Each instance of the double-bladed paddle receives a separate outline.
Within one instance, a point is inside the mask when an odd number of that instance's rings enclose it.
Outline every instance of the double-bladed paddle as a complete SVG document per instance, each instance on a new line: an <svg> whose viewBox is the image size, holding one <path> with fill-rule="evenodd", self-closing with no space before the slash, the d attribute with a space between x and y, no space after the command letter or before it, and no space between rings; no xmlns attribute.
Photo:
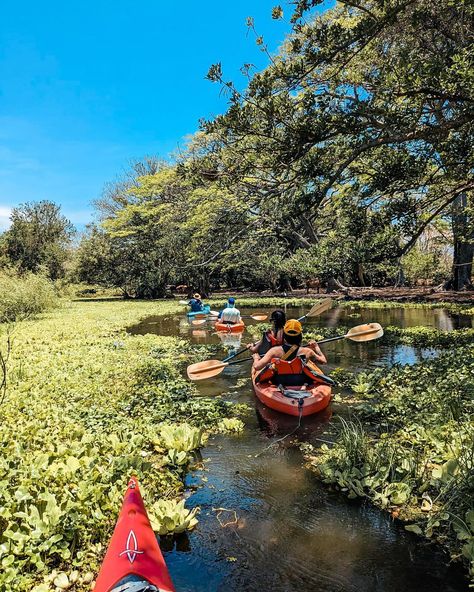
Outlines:
<svg viewBox="0 0 474 592"><path fill-rule="evenodd" d="M311 317L317 316L325 312L331 308L333 303L332 299L327 298L313 305L313 306L307 314L297 319L299 322L304 322L306 318Z"/></svg>
<svg viewBox="0 0 474 592"><path fill-rule="evenodd" d="M246 358L242 360L232 362L217 360L209 360L190 365L187 369L188 378L195 381L213 377L218 375L229 365L240 363L251 360L253 358ZM371 323L353 327L347 333L342 335L324 339L316 343L320 344L343 339L347 339L357 342L365 342L374 340L383 336L383 327L378 323ZM242 350L224 360L228 360L246 350Z"/></svg>

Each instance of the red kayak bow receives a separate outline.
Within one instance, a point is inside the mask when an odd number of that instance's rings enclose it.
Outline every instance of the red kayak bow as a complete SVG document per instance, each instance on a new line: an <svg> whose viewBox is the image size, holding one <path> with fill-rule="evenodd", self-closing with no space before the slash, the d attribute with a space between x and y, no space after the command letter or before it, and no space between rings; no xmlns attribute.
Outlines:
<svg viewBox="0 0 474 592"><path fill-rule="evenodd" d="M133 477L129 482L120 514L105 557L94 588L94 592L139 592L143 590L162 592L174 592L174 587L156 538L149 521L140 492L137 480Z"/></svg>

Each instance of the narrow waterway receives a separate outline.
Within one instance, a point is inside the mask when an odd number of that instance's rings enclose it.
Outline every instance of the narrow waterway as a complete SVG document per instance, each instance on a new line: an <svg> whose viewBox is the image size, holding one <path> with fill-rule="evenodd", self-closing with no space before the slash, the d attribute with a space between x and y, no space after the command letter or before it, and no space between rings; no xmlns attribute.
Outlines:
<svg viewBox="0 0 474 592"><path fill-rule="evenodd" d="M162 541L165 557L178 592L246 591L351 592L459 592L468 588L461 569L447 566L446 557L433 547L407 532L387 515L358 501L351 501L321 485L312 472L304 468L301 454L295 444L296 440L316 444L331 435L332 423L347 411L343 403L334 403L322 414L304 419L301 427L295 435L265 450L273 442L295 429L297 420L272 411L260 404L253 395L247 363L230 367L216 379L196 383L202 396L221 396L228 400L248 404L250 409L243 434L215 436L202 451L202 468L188 475L189 506L200 506L199 526L192 534L179 537L173 543ZM403 327L422 325L448 330L471 325L471 318L448 314L443 310L407 308L381 309L335 308L313 322L317 326L352 326L371 321ZM419 361L437 354L434 350L425 350L404 346L386 346L376 342L363 344L336 342L327 345L328 371L336 367L359 369ZM134 333L180 334L197 343L220 343L221 337L213 333L211 326L195 328L182 316L150 317L130 330ZM242 337L225 336L223 347L239 347L251 340L246 331ZM292 308L287 311L290 317L302 316L308 309ZM258 310L240 308L244 314Z"/></svg>

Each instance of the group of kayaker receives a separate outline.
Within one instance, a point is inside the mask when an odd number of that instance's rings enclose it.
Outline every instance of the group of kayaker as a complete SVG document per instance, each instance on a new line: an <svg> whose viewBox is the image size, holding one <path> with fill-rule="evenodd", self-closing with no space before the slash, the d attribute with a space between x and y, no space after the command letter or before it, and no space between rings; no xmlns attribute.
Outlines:
<svg viewBox="0 0 474 592"><path fill-rule="evenodd" d="M247 346L253 355L253 371L258 372L263 371L262 378L267 380L271 377L270 373L277 374L279 384L295 386L304 384L308 379L307 364L311 361L326 365L327 360L316 341L310 341L306 346L302 346L303 332L302 324L296 319L287 320L285 312L277 308L271 315L272 327L266 331L258 342ZM240 311L235 307L235 298L229 297L226 305L219 313L218 318L221 323L231 326L241 323ZM188 303L193 313L204 309L204 305L201 300L200 294L196 293ZM268 368L269 372L264 372Z"/></svg>

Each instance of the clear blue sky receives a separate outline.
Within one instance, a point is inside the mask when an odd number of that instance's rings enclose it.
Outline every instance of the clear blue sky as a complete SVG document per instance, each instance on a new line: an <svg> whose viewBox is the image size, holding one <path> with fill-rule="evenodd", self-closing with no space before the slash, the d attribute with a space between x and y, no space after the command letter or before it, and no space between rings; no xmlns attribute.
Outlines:
<svg viewBox="0 0 474 592"><path fill-rule="evenodd" d="M289 28L290 8L286 2L279 2L285 10L285 22L273 21L270 13L277 0L241 0L234 2L219 0L192 1L132 0L67 2L55 0L40 2L27 1L3 3L0 27L0 228L4 228L10 207L23 202L50 199L61 205L65 214L80 228L91 219L91 201L100 195L103 185L121 173L129 159L155 154L165 157L183 143L183 138L197 129L199 118L225 111L226 99L219 96L219 88L204 79L210 64L221 60L225 74L235 79L240 78L239 67L248 61L260 69L267 64L267 58L257 48L253 35L247 35L246 16L254 16L257 30L264 35L270 49L275 52Z"/></svg>

